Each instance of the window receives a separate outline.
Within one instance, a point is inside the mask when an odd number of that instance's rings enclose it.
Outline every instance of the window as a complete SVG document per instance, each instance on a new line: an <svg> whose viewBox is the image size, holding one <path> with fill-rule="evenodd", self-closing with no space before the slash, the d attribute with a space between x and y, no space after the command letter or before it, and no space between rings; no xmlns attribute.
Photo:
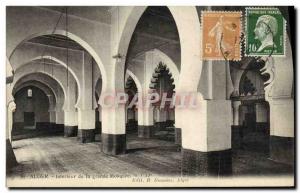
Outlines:
<svg viewBox="0 0 300 193"><path fill-rule="evenodd" d="M27 97L30 97L31 99L32 95L32 89L28 89L27 92Z"/></svg>

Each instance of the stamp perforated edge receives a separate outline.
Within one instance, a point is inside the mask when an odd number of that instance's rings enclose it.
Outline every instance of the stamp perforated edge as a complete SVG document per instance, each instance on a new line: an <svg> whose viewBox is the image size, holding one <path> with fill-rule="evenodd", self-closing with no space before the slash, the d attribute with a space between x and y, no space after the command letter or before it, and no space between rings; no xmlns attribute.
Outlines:
<svg viewBox="0 0 300 193"><path fill-rule="evenodd" d="M203 60L214 61L228 61L223 57L218 58L212 57L204 57L203 48L203 18L205 13L224 13L222 14L231 13L239 13L240 15L240 32L239 36L240 40L239 47L239 57L238 59L230 60L231 61L241 61L242 57L242 42L241 37L244 29L242 20L243 16L243 12L241 11L216 11L204 10L202 11L201 12L201 21L200 25L201 37L201 46L202 56L201 56Z"/></svg>
<svg viewBox="0 0 300 193"><path fill-rule="evenodd" d="M245 56L254 57L258 57L269 56L265 54L247 54L246 47L247 49L248 42L248 38L247 34L248 30L248 9L275 9L280 11L278 8L274 7L246 7L245 10L245 43L244 48L245 52ZM273 57L286 57L286 28L287 22L283 16L282 15L283 19L283 51L283 55L270 55ZM281 12L279 13L283 14Z"/></svg>

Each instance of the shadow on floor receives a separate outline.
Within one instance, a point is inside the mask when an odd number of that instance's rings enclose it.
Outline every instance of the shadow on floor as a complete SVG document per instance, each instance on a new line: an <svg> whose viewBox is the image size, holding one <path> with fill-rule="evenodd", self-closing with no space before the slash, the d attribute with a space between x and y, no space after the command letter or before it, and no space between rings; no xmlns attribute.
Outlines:
<svg viewBox="0 0 300 193"><path fill-rule="evenodd" d="M141 151L149 150L153 150L161 148L159 147L149 147L147 148L136 148L128 149L127 148L126 153L133 153Z"/></svg>

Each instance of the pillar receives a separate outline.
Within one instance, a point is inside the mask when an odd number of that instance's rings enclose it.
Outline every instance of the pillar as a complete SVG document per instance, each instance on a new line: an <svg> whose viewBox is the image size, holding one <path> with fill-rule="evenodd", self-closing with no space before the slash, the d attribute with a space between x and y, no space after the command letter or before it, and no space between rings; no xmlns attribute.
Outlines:
<svg viewBox="0 0 300 193"><path fill-rule="evenodd" d="M95 134L101 134L101 106L98 106L98 109L97 109L99 117L98 118L99 121L97 122L96 120L96 124L95 129L96 129Z"/></svg>
<svg viewBox="0 0 300 193"><path fill-rule="evenodd" d="M126 125L128 122L128 111L130 111L130 109L126 108L125 113L125 117Z"/></svg>
<svg viewBox="0 0 300 193"><path fill-rule="evenodd" d="M95 119L95 109L97 106L95 98L93 80L94 76L94 72L93 71L95 67L94 65L93 59L88 53L84 52L83 53L83 62L81 66L82 68L82 76L80 94L80 102L78 106L78 140L83 143L86 143L95 141L95 130L96 126Z"/></svg>
<svg viewBox="0 0 300 193"><path fill-rule="evenodd" d="M155 124L155 126L157 130L161 130L165 129L166 125L167 117L167 113L166 109L163 109L157 108L156 112L157 116Z"/></svg>
<svg viewBox="0 0 300 193"><path fill-rule="evenodd" d="M74 79L69 78L68 80L67 78L68 83L67 90L65 98L64 111L64 136L67 137L73 137L77 136L78 131L78 126L77 113L75 108L76 100L75 96L76 88L76 83Z"/></svg>
<svg viewBox="0 0 300 193"><path fill-rule="evenodd" d="M181 127L180 123L185 120L181 120L179 114L177 114L178 112L175 107L174 112L174 117L175 115L174 120L175 121L174 124L175 140L175 144L180 145L181 147L182 143L182 128L181 130L182 126Z"/></svg>
<svg viewBox="0 0 300 193"><path fill-rule="evenodd" d="M174 115L175 111L174 109L167 109L166 113L167 111L167 116L166 120L167 126L171 126L174 125L175 121L175 113Z"/></svg>
<svg viewBox="0 0 300 193"><path fill-rule="evenodd" d="M126 139L125 118L125 105L118 105L118 107L106 108L102 107L102 132L101 139L102 144L101 148L103 153L110 155L115 155L122 154L126 153Z"/></svg>
<svg viewBox="0 0 300 193"><path fill-rule="evenodd" d="M135 108L128 109L128 107L125 112L126 112L126 133L137 133L137 123L135 119L135 117L136 113Z"/></svg>
<svg viewBox="0 0 300 193"><path fill-rule="evenodd" d="M13 113L16 109L16 105L14 101L14 97L12 95L12 88L11 84L13 80L13 76L12 72L13 72L10 64L7 58L6 61L6 173L10 173L12 168L18 165L13 149L12 148L12 135L11 137L13 126Z"/></svg>
<svg viewBox="0 0 300 193"><path fill-rule="evenodd" d="M137 110L142 111L141 116L143 116L142 123L139 122L138 127L138 137L145 138L149 138L153 137L155 133L155 129L153 123L154 125L153 118L153 106L149 106L151 107L143 109L139 109ZM139 121L140 119L140 113L139 115Z"/></svg>
<svg viewBox="0 0 300 193"><path fill-rule="evenodd" d="M77 113L74 108L74 110L70 111L64 111L64 116L65 120L64 127L64 136L67 137L73 137L77 136L78 128L77 117Z"/></svg>
<svg viewBox="0 0 300 193"><path fill-rule="evenodd" d="M292 165L294 162L294 100L289 98L285 99L273 99L269 102L270 108L270 159L279 162L290 164Z"/></svg>
<svg viewBox="0 0 300 193"><path fill-rule="evenodd" d="M95 110L83 110L79 109L78 112L78 140L83 143L94 142L95 140Z"/></svg>
<svg viewBox="0 0 300 193"><path fill-rule="evenodd" d="M56 122L56 114L55 109L51 109L47 112L49 112L49 126L51 129L55 128Z"/></svg>
<svg viewBox="0 0 300 193"><path fill-rule="evenodd" d="M138 110L136 110L134 111L135 115L134 117L136 122L138 122Z"/></svg>
<svg viewBox="0 0 300 193"><path fill-rule="evenodd" d="M232 106L233 120L233 124L231 125L238 126L239 124L239 108L241 104L241 102L239 101L232 101Z"/></svg>
<svg viewBox="0 0 300 193"><path fill-rule="evenodd" d="M49 119L48 128L51 129L55 128L56 115L55 110L55 99L53 95L47 95L47 96L49 100L49 111L48 109L49 115Z"/></svg>
<svg viewBox="0 0 300 193"><path fill-rule="evenodd" d="M16 108L16 104L12 101L8 103L8 104L6 112L7 112L7 123L6 140L6 172L9 173L13 167L17 166L18 163L17 162L15 155L13 151L12 144L12 140L11 136L13 121L13 112L14 112Z"/></svg>
<svg viewBox="0 0 300 193"><path fill-rule="evenodd" d="M176 127L174 128L175 134L175 144L180 145L182 144L181 140L182 142L182 135L181 128Z"/></svg>
<svg viewBox="0 0 300 193"><path fill-rule="evenodd" d="M55 124L56 120L56 114L55 110L49 110L50 123L53 124Z"/></svg>
<svg viewBox="0 0 300 193"><path fill-rule="evenodd" d="M60 109L56 108L55 113L56 113L56 117L55 128L56 130L60 130L63 131L64 129L64 111Z"/></svg>
<svg viewBox="0 0 300 193"><path fill-rule="evenodd" d="M240 105L239 110L239 125L245 126L245 114L248 113L248 107L245 105Z"/></svg>
<svg viewBox="0 0 300 193"><path fill-rule="evenodd" d="M176 108L177 119L178 117L182 128L182 175L199 176L219 176L230 175L232 171L231 144L231 116L227 116L231 114L231 102L227 100L204 100L198 97L197 102L197 108L191 109L188 108L184 109L180 109Z"/></svg>
<svg viewBox="0 0 300 193"><path fill-rule="evenodd" d="M231 140L232 138L232 148L240 148L242 144L242 129L243 129L241 125L240 126L239 117L240 112L239 111L241 103L241 101L232 101L232 117L233 117L231 129L232 129L232 135Z"/></svg>
<svg viewBox="0 0 300 193"><path fill-rule="evenodd" d="M266 103L257 103L255 104L256 122L256 131L261 132L267 134L269 134L269 130L268 115L269 114L268 107Z"/></svg>

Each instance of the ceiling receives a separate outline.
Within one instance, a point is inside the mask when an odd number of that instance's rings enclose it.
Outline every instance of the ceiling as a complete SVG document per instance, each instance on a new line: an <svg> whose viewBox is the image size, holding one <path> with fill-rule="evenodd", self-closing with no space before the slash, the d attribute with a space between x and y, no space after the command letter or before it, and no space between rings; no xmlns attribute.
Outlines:
<svg viewBox="0 0 300 193"><path fill-rule="evenodd" d="M168 8L161 6L149 6L145 11L139 20L131 40L130 46L128 52L128 58L134 58L138 57L140 53L150 50L154 48L167 47L171 47L175 49L180 49L178 32L177 29L176 24ZM91 20L98 21L100 20L106 22L110 21L110 10L113 7L103 6L90 7L86 6L68 7L68 13L75 16L80 17ZM62 35L44 35L32 39L28 41L28 42L70 49L83 51L84 49L79 44L72 40ZM43 7L56 11L64 11L66 7L60 6L54 6L50 7Z"/></svg>
<svg viewBox="0 0 300 193"><path fill-rule="evenodd" d="M56 35L52 34L54 35L47 35L39 36L30 40L28 40L28 42L35 43L52 46L64 48L68 48L76 50L80 50L83 51L84 49L76 42L71 39L66 37L67 36L60 35Z"/></svg>
<svg viewBox="0 0 300 193"><path fill-rule="evenodd" d="M110 10L113 7L109 6L68 6L68 14L90 20L96 22L105 23L109 24L110 22L111 17ZM65 14L66 6L45 6L42 8L44 8L59 12L64 12Z"/></svg>
<svg viewBox="0 0 300 193"><path fill-rule="evenodd" d="M170 48L172 51L180 49L179 37L176 24L172 16L172 15L167 7L157 6L149 6L145 11L141 17L136 27L130 42L130 44L127 57L129 60L137 58L146 51L150 50L154 48L161 49L166 48L166 49Z"/></svg>
<svg viewBox="0 0 300 193"><path fill-rule="evenodd" d="M171 40L173 40L177 41L178 39L178 33L176 24L173 18L171 13L167 7L161 6L149 6L145 11L139 20L135 30L135 34L140 33L145 33Z"/></svg>

